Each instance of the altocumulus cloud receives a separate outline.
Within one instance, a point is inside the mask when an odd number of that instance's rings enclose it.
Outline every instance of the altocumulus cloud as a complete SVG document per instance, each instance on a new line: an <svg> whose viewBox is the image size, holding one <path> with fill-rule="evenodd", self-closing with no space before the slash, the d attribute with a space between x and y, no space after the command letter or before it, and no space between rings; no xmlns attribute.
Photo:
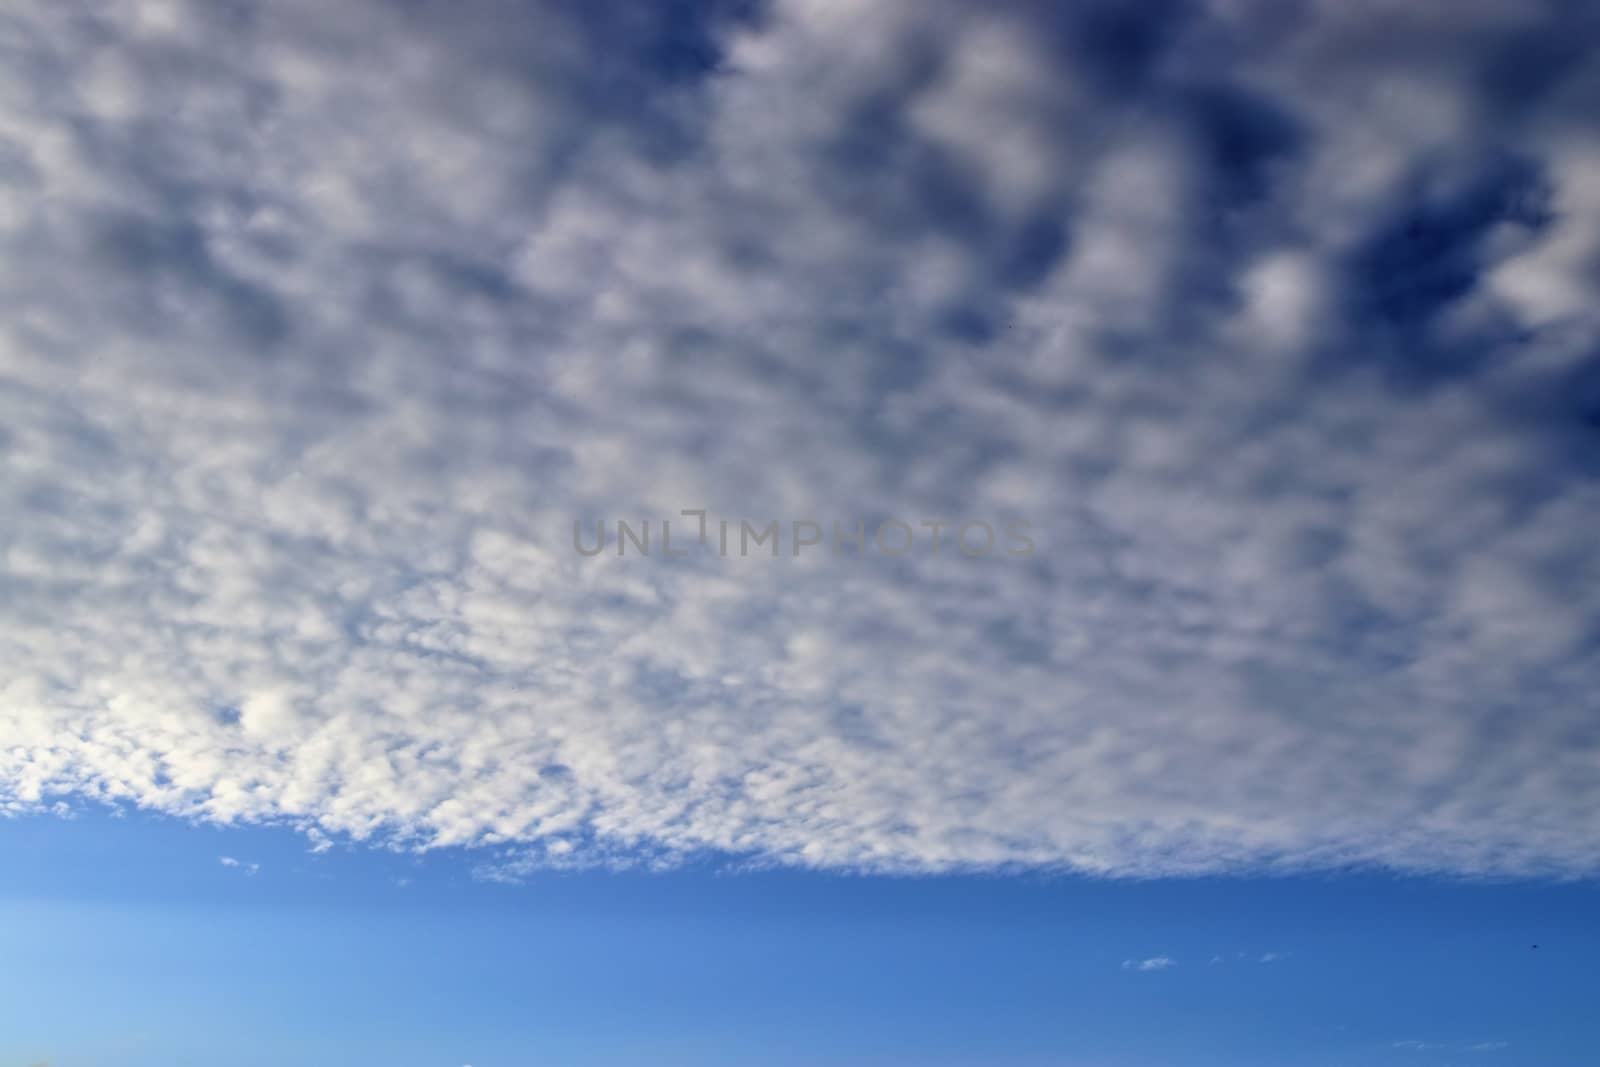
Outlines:
<svg viewBox="0 0 1600 1067"><path fill-rule="evenodd" d="M1502 0L1169 4L878 4L815 0L585 10L566 3L60 0L0 14L0 809L21 813L74 797L222 822L275 820L327 841L481 846L490 877L571 864L668 864L699 854L814 867L918 871L1026 865L1131 876L1358 864L1475 874L1574 874L1599 868L1600 363L1600 150L1593 5ZM573 518L674 515L684 507L742 516L1026 519L1039 547L1033 559L582 559L569 548Z"/></svg>

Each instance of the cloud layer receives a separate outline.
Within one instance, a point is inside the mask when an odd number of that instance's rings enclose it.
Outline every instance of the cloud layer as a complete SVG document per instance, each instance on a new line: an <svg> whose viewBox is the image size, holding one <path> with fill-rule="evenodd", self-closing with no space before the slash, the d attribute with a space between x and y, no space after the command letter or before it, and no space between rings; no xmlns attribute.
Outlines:
<svg viewBox="0 0 1600 1067"><path fill-rule="evenodd" d="M59 1L0 14L0 808L20 812L73 795L220 821L265 820L404 846L477 844L496 878L550 865L664 863L704 853L815 867L916 871L1026 865L1136 875L1363 864L1474 874L1575 874L1600 870L1600 548L1600 150L1595 25L1583 6L1488 0L1134 5L780 3L664 6L604 15L567 3ZM1034 558L584 558L571 550L572 521L675 516L686 507L755 520L1022 519L1034 528Z"/></svg>

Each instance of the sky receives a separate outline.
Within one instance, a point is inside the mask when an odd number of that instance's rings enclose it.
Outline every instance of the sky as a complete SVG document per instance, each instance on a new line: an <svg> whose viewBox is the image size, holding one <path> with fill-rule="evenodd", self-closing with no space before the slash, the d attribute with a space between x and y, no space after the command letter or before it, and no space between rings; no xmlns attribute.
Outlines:
<svg viewBox="0 0 1600 1067"><path fill-rule="evenodd" d="M779 1064L1292 1067L1587 1067L1600 1033L1592 1006L1600 939L1592 885L1448 883L1373 874L1123 881L1039 876L866 877L780 869L730 874L710 864L681 865L670 872L545 871L515 886L476 878L462 849L417 855L344 847L309 855L293 830L188 826L181 820L85 813L66 821L43 814L0 823L0 960L0 1063L164 1067L358 1062L408 1067L479 1065Z"/></svg>
<svg viewBox="0 0 1600 1067"><path fill-rule="evenodd" d="M0 7L0 953L0 1056L32 1064L785 1062L1141 1064L1589 1063L1599 1036L1583 1012L1600 917L1600 71L1600 9L1579 0L996 0L680 0L648 5L525 0L56 0Z"/></svg>

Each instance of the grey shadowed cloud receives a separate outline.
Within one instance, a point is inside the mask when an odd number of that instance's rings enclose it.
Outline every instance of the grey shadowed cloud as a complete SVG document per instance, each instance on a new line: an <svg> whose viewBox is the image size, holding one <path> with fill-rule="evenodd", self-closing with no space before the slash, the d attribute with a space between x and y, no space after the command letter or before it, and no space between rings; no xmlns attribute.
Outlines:
<svg viewBox="0 0 1600 1067"><path fill-rule="evenodd" d="M24 812L72 795L218 821L283 821L311 836L483 847L483 875L510 879L543 866L668 864L702 853L813 867L914 871L1023 866L1142 876L1359 864L1480 875L1567 875L1600 869L1597 706L1600 184L1594 21L1582 6L1514 1L1145 5L895 5L803 0L606 16L569 3L61 2L0 14L0 809ZM675 516L683 507L754 518L1025 519L1039 547L1033 559L584 559L570 549L573 519Z"/></svg>

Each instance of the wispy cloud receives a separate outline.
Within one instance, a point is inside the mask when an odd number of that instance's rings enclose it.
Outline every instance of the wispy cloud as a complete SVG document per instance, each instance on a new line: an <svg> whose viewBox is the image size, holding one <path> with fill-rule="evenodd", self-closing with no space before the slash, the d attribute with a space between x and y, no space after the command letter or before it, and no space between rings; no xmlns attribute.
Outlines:
<svg viewBox="0 0 1600 1067"><path fill-rule="evenodd" d="M1150 972L1166 970L1178 966L1178 961L1172 958L1164 956L1141 959L1129 959L1122 962L1122 969L1144 972Z"/></svg>
<svg viewBox="0 0 1600 1067"><path fill-rule="evenodd" d="M1291 954L1287 952L1268 952L1254 955L1241 952L1235 952L1230 955L1224 954L1215 954L1208 961L1211 966L1230 962L1246 962L1258 964L1269 964L1276 963L1288 958Z"/></svg>
<svg viewBox="0 0 1600 1067"><path fill-rule="evenodd" d="M253 876L259 872L260 868L259 864L243 862L233 857L224 856L219 858L220 864L225 867L239 870L249 876Z"/></svg>
<svg viewBox="0 0 1600 1067"><path fill-rule="evenodd" d="M1496 1052L1509 1047L1509 1042L1493 1041L1470 1044L1415 1040L1394 1041L1390 1047L1398 1050L1424 1052L1429 1051L1453 1051L1475 1053L1487 1053Z"/></svg>

